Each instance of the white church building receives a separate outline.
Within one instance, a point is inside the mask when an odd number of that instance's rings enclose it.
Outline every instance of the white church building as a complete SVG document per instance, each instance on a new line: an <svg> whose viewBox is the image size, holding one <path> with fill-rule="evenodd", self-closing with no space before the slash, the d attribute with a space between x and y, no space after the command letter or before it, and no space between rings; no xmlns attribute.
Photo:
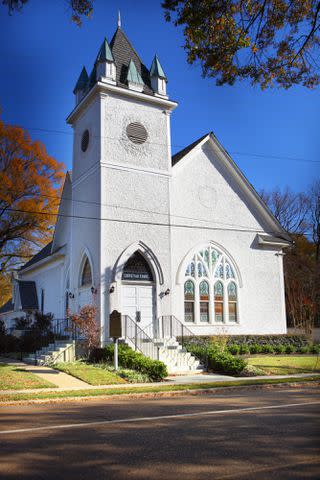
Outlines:
<svg viewBox="0 0 320 480"><path fill-rule="evenodd" d="M283 248L291 243L290 238L273 216L247 179L212 133L206 134L172 156L170 121L172 112L179 106L167 94L167 77L156 55L149 69L145 66L119 26L110 42L103 41L90 75L83 69L74 90L75 107L66 120L73 130L73 167L66 175L53 241L21 268L14 282L13 299L0 309L0 316L9 326L13 318L36 309L53 314L56 319L66 318L66 310L77 311L83 306L94 303L98 309L103 341L109 338L109 315L114 309L130 317L149 333L159 326L159 320L172 317L197 335L232 334L286 334L286 319L283 268Z"/></svg>

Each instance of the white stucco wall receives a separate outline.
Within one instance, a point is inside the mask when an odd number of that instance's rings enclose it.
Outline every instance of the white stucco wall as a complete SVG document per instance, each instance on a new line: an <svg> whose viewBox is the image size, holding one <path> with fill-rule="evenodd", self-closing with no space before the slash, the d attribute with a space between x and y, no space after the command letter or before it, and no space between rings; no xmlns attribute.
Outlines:
<svg viewBox="0 0 320 480"><path fill-rule="evenodd" d="M256 243L256 231L262 231L266 228L255 207L226 169L213 150L207 144L192 155L184 159L173 168L172 191L172 205L173 223L180 223L198 226L194 229L172 227L172 277L176 279L180 263L195 245L211 241L223 247L235 261L241 274L243 285L238 289L239 297L239 323L220 326L199 325L189 324L191 329L200 334L212 334L218 331L233 334L253 334L286 333L286 325L283 287L282 258L275 249L263 249ZM181 284L173 283L173 312L180 320L184 319L183 280ZM181 215L198 219L198 221L177 217ZM207 228L201 229L202 224Z"/></svg>
<svg viewBox="0 0 320 480"><path fill-rule="evenodd" d="M52 313L55 318L65 318L65 294L64 275L65 271L64 264L64 259L60 259L60 260L52 262L24 273L22 271L19 275L19 280L31 280L36 282L36 287L37 291L39 310L41 307L41 289L44 289L44 313Z"/></svg>

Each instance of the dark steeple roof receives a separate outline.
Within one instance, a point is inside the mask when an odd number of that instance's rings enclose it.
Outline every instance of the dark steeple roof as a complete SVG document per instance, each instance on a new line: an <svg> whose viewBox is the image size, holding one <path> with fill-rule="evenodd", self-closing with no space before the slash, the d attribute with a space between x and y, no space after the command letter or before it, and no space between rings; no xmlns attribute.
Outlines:
<svg viewBox="0 0 320 480"><path fill-rule="evenodd" d="M85 90L87 86L89 78L85 67L83 67L75 87L73 91L73 93L75 93L80 90Z"/></svg>
<svg viewBox="0 0 320 480"><path fill-rule="evenodd" d="M124 88L129 88L126 82L129 65L131 60L133 61L138 72L141 76L144 83L144 93L152 95L153 93L151 86L149 70L147 68L141 61L138 55L122 30L118 27L110 43L111 50L116 64L116 77L117 85Z"/></svg>
<svg viewBox="0 0 320 480"><path fill-rule="evenodd" d="M209 132L198 139L183 149L172 156L172 166L174 166L176 164L184 157L195 147L206 137L209 135L210 135L211 132Z"/></svg>

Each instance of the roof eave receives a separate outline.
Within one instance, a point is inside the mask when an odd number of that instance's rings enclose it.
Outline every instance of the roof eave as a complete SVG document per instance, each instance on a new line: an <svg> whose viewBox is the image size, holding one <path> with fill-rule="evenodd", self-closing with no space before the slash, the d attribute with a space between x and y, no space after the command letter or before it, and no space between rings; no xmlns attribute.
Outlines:
<svg viewBox="0 0 320 480"><path fill-rule="evenodd" d="M165 99L155 96L143 93L144 92L137 92L132 90L98 81L88 92L84 97L74 109L67 118L66 121L68 124L72 124L79 116L83 110L93 99L97 93L114 93L126 96L130 98L134 98L138 100L142 100L162 107L169 111L173 110L177 107L178 103L174 101Z"/></svg>
<svg viewBox="0 0 320 480"><path fill-rule="evenodd" d="M19 276L31 271L37 268L41 268L43 266L47 263L49 263L57 261L63 259L65 256L65 254L59 251L44 258L33 264L28 267L24 268L24 269L19 271ZM20 277L19 280L23 280Z"/></svg>

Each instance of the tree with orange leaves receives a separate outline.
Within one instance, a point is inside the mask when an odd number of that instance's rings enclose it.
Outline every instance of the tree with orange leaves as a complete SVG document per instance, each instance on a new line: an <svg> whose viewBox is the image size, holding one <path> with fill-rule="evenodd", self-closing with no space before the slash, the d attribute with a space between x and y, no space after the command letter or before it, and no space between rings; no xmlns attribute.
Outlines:
<svg viewBox="0 0 320 480"><path fill-rule="evenodd" d="M19 127L5 124L0 118L0 275L3 281L9 272L17 268L39 249L48 243L51 239L58 209L64 165L48 155L45 147L41 142L32 140L28 132Z"/></svg>

